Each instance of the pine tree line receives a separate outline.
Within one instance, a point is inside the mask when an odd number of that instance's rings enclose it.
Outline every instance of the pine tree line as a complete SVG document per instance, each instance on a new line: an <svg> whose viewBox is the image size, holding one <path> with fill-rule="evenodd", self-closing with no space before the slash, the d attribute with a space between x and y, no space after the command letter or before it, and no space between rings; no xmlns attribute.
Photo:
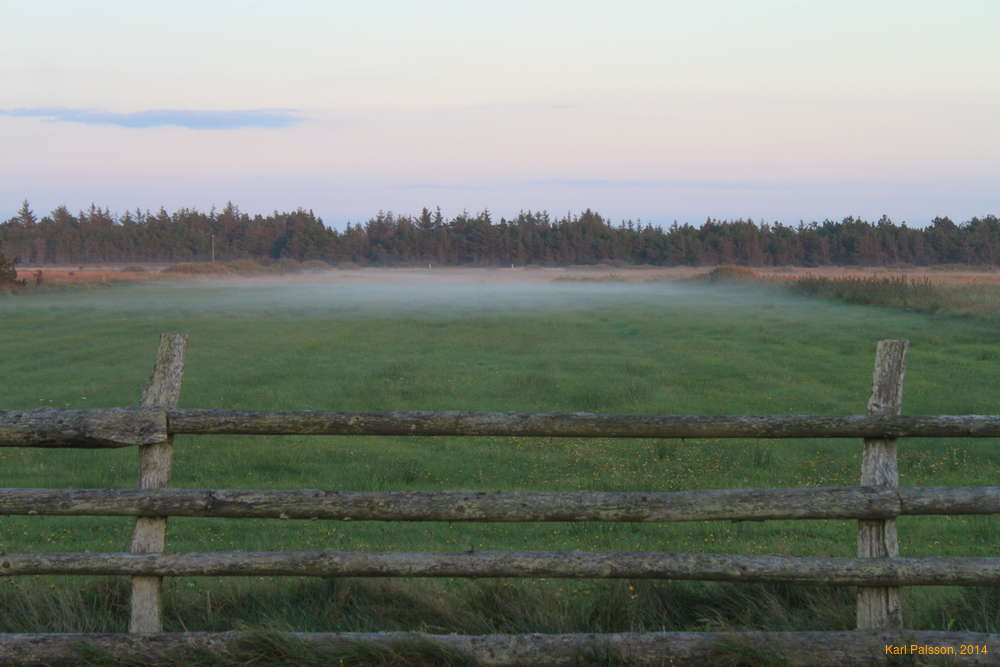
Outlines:
<svg viewBox="0 0 1000 667"><path fill-rule="evenodd" d="M947 218L936 218L926 228L912 228L884 217L874 223L855 218L788 225L740 220L708 220L700 227L674 224L666 228L628 221L615 225L591 210L554 219L546 212L521 212L516 218L495 220L489 211L446 218L439 211L424 209L418 217L381 213L362 224L350 224L342 231L329 229L312 211L302 210L250 216L232 204L206 213L191 209L128 212L120 216L94 206L75 215L61 206L39 220L26 201L16 216L0 224L0 244L5 244L7 259L31 265L136 262L206 261L213 255L220 260L248 258L262 260L287 258L367 265L396 266L433 264L474 266L591 264L601 262L662 265L877 265L961 263L995 265L1000 263L1000 220L994 214L957 224Z"/></svg>

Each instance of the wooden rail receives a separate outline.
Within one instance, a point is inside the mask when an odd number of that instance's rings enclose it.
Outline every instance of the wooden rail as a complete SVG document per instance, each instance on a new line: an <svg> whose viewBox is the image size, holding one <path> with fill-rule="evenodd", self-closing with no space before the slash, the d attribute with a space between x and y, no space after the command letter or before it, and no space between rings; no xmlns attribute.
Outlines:
<svg viewBox="0 0 1000 667"><path fill-rule="evenodd" d="M815 487L807 488L685 491L679 492L423 492L373 492L305 490L83 489L0 489L0 515L123 516L157 516L388 521L509 522L571 522L575 521L668 522L719 520L856 519L886 519L904 515L979 515L1000 513L1000 487L934 487L889 489L882 487Z"/></svg>
<svg viewBox="0 0 1000 667"><path fill-rule="evenodd" d="M767 583L782 582L806 584L887 586L1000 585L1000 558L833 558L768 555L752 556L690 553L561 551L553 552L356 552L314 551L310 552L204 552L141 554L117 553L6 553L0 556L0 572L5 576L55 574L152 576L434 577L664 579Z"/></svg>
<svg viewBox="0 0 1000 667"><path fill-rule="evenodd" d="M881 438L950 437L1000 438L1000 415L784 416L674 416L626 415L400 411L394 412L252 411L188 409L155 410L139 408L0 411L0 447L111 448L150 444L169 434L432 436L497 436L526 437L725 439Z"/></svg>
<svg viewBox="0 0 1000 667"><path fill-rule="evenodd" d="M22 411L0 411L0 447L103 448L112 448L153 444L167 439L167 415L163 410L132 408L113 408L92 410L65 410L41 409Z"/></svg>
<svg viewBox="0 0 1000 667"><path fill-rule="evenodd" d="M170 410L168 417L171 432L181 434L252 434L452 436L530 436L608 438L818 438L981 437L1000 437L1000 416L675 416L571 414L546 414L463 412L320 412L190 410Z"/></svg>
<svg viewBox="0 0 1000 667"><path fill-rule="evenodd" d="M887 645L989 645L994 652L969 657L967 664L1000 664L1000 636L905 631L898 592L901 585L1000 585L1000 558L900 558L894 518L904 515L1000 514L1000 487L898 488L895 440L902 437L1000 437L1000 415L904 416L901 412L907 342L880 341L867 416L674 416L460 412L356 412L200 410L178 408L186 337L164 334L142 407L93 410L37 410L0 412L0 446L103 448L138 446L140 451L140 489L0 489L0 515L113 515L138 517L131 553L0 553L0 577L51 574L122 575L133 576L131 635L0 635L0 665L71 661L72 642L84 639L112 655L152 661L182 647L224 650L248 637L240 633L161 633L162 576L548 577L686 579L858 586L857 633L633 633L598 635L433 636L408 633L290 633L317 646L363 638L379 644L417 636L459 649L486 665L577 664L581 650L598 642L616 658L639 664L710 662L724 642L765 642L789 664L869 664L881 662ZM864 438L861 484L855 487L647 492L378 492L169 489L173 434L467 436L645 438ZM164 553L168 516L389 521L660 521L815 519L858 519L858 558L841 558L640 552L369 552Z"/></svg>

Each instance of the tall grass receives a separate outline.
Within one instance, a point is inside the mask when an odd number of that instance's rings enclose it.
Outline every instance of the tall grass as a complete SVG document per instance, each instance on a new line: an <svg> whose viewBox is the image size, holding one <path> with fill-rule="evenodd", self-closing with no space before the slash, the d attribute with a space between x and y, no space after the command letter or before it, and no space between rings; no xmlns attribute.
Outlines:
<svg viewBox="0 0 1000 667"><path fill-rule="evenodd" d="M166 630L171 632L251 630L252 635L227 653L181 652L161 665L229 667L257 665L462 666L475 664L470 657L428 641L404 641L385 646L359 641L324 650L277 633L286 631L323 632L419 631L434 634L603 633L639 631L842 631L854 629L854 590L848 587L809 587L781 584L721 584L690 582L595 582L592 595L572 597L564 585L552 582L480 581L457 588L426 582L348 579L288 580L280 587L237 581L192 589L167 579ZM0 632L125 632L128 624L128 580L124 578L66 579L66 587L27 582L0 588ZM934 608L932 625L941 629L995 633L1000 632L1000 597L995 589L968 588ZM718 664L768 665L768 657L738 643L720 651ZM75 665L94 667L138 667L141 663L119 660L83 646ZM598 653L581 655L580 665L610 664ZM904 603L912 605L914 596L906 592Z"/></svg>
<svg viewBox="0 0 1000 667"><path fill-rule="evenodd" d="M887 307L928 314L948 314L992 320L1000 319L1000 285L971 282L959 285L937 283L928 277L890 276L801 277L786 283L788 289L795 294L815 298L832 299L855 305Z"/></svg>
<svg viewBox="0 0 1000 667"><path fill-rule="evenodd" d="M491 634L655 631L798 630L848 630L853 626L854 601L851 588L809 587L775 584L721 584L697 582L618 581L585 583L591 594L578 594L581 587L569 582L498 580L466 582L460 587L432 581L401 581L385 579L284 579L281 586L266 586L257 581L230 580L211 586L190 586L183 580L167 579L166 631L219 631L247 627L314 632L420 631L434 633ZM35 632L124 632L128 626L129 579L125 578L59 578L41 585L30 580L0 587L0 633Z"/></svg>
<svg viewBox="0 0 1000 667"><path fill-rule="evenodd" d="M849 304L885 306L930 313L939 312L944 307L945 297L942 288L934 284L927 278L912 278L905 276L876 276L862 277L851 276L837 278L815 277L802 277L788 284L793 293L810 297L837 299Z"/></svg>
<svg viewBox="0 0 1000 667"><path fill-rule="evenodd" d="M924 276L897 275L891 276L882 275L798 276L772 272L764 274L743 266L721 266L697 276L686 282L726 287L767 288L778 287L800 296L825 300L833 300L852 305L884 307L926 314L943 314L992 320L1000 319L1000 286L994 282L977 282L974 278L962 283L947 283Z"/></svg>

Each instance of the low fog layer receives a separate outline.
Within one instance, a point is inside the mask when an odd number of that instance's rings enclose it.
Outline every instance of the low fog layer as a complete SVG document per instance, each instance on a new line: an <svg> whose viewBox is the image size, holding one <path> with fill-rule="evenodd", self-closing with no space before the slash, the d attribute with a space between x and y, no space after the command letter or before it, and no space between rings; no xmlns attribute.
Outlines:
<svg viewBox="0 0 1000 667"><path fill-rule="evenodd" d="M628 303L653 305L669 298L672 303L699 304L708 307L747 303L748 299L772 303L777 298L774 293L757 296L743 288L736 293L719 288L706 288L684 281L624 281L608 275L569 278L514 270L442 270L438 271L373 271L339 272L293 277L170 281L97 288L85 288L0 299L0 312L24 309L62 310L75 308L156 313L245 314L261 317L284 314L300 316L316 315L405 313L409 316L452 314L476 314L544 309L589 309Z"/></svg>

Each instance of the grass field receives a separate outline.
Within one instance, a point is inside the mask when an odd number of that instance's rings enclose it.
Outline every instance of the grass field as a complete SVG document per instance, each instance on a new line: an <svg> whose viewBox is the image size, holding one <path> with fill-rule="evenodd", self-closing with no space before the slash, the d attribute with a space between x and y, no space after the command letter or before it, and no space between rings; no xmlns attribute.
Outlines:
<svg viewBox="0 0 1000 667"><path fill-rule="evenodd" d="M505 282L463 273L465 283L397 274L395 279L323 281L143 283L0 298L0 409L135 406L149 372L160 331L191 334L181 407L264 409L390 410L399 409L676 414L862 414L867 401L875 343L880 337L912 340L903 411L912 414L995 414L1000 403L1000 332L991 322L813 300L766 289L682 286L666 282ZM373 490L663 490L850 485L859 480L860 441L679 441L510 438L182 437L176 438L174 487ZM854 598L845 590L655 582L374 581L168 579L168 630L228 629L242 624L295 630L574 631L747 628L784 629L851 629ZM468 524L170 519L169 550L624 550L849 556L855 552L856 522L824 521L662 524ZM123 630L127 624L125 581L54 578L0 579L0 632ZM0 487L135 487L136 451L0 449ZM993 485L999 477L1000 457L996 441L912 439L899 445L903 486ZM0 517L0 551L126 551L132 530L129 518ZM1000 521L995 517L910 517L899 520L902 555L995 556L1000 545ZM995 592L926 588L906 591L907 627L1000 631L1000 599Z"/></svg>

